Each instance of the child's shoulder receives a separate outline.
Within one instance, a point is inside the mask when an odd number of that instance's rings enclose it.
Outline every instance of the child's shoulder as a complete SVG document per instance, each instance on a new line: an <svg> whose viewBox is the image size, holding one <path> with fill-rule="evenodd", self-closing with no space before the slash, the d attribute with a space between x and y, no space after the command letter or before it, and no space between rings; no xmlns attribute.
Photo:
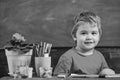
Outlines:
<svg viewBox="0 0 120 80"><path fill-rule="evenodd" d="M75 52L73 48L72 48L68 50L64 53L63 54L62 56L66 57L70 57L73 56L73 55Z"/></svg>
<svg viewBox="0 0 120 80"><path fill-rule="evenodd" d="M60 61L71 61L72 58L72 54L74 54L74 50L72 49L70 49L68 50L60 56Z"/></svg>
<svg viewBox="0 0 120 80"><path fill-rule="evenodd" d="M92 52L100 56L103 56L103 54L99 51L95 49L94 48L94 52Z"/></svg>

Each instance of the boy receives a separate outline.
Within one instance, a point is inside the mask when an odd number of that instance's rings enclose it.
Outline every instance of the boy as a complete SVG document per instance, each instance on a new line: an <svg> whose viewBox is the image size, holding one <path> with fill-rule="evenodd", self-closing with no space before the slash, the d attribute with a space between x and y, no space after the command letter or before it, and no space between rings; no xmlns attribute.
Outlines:
<svg viewBox="0 0 120 80"><path fill-rule="evenodd" d="M72 73L77 74L105 74L103 75L110 74L115 74L115 73L111 68L110 70L102 54L98 51L94 49L97 45L100 39L102 33L101 26L101 22L100 17L93 13L94 12L87 11L89 12L84 12L79 14L79 15L75 17L74 24L74 26L72 30L72 35L73 39L75 42L75 47L74 47L63 54L60 58L56 67L54 71L54 75L62 74L69 75Z"/></svg>

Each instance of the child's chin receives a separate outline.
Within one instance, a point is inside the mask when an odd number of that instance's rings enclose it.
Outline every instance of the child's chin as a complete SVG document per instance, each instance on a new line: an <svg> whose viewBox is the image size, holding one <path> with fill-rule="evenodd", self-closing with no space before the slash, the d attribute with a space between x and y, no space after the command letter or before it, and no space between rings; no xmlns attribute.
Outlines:
<svg viewBox="0 0 120 80"><path fill-rule="evenodd" d="M94 49L95 46L87 46L85 47L87 51L88 50Z"/></svg>

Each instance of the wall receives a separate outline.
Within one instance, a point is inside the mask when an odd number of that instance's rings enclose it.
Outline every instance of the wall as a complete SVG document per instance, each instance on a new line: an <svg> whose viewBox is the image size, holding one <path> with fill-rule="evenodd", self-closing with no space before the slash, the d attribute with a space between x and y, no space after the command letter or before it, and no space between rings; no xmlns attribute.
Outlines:
<svg viewBox="0 0 120 80"><path fill-rule="evenodd" d="M63 47L67 46L71 46L73 45L73 41L71 37L70 32L73 26L72 21L74 15L78 14L78 12L85 10L91 10L98 14L100 17L101 15L102 21L103 35L100 43L99 46L119 46L120 44L120 26L119 28L120 22L120 1L118 0L0 0L0 47L3 47L6 43L6 42L10 40L13 33L17 32L22 34L26 38L28 43L39 43L40 41L44 41L48 42L53 43L53 46Z"/></svg>

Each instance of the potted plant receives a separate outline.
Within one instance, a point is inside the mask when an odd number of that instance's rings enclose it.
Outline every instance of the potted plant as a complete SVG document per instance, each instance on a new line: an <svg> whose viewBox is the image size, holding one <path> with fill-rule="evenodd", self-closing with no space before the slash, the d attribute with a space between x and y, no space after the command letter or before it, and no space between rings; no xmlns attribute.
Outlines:
<svg viewBox="0 0 120 80"><path fill-rule="evenodd" d="M5 48L5 53L7 57L8 67L10 76L11 75L13 75L17 73L18 69L22 66L23 68L23 66L27 68L29 65L31 61L31 56L33 52L32 45L26 44L25 43L26 39L20 34L18 33L16 33L12 35L12 39L6 44L4 48Z"/></svg>

